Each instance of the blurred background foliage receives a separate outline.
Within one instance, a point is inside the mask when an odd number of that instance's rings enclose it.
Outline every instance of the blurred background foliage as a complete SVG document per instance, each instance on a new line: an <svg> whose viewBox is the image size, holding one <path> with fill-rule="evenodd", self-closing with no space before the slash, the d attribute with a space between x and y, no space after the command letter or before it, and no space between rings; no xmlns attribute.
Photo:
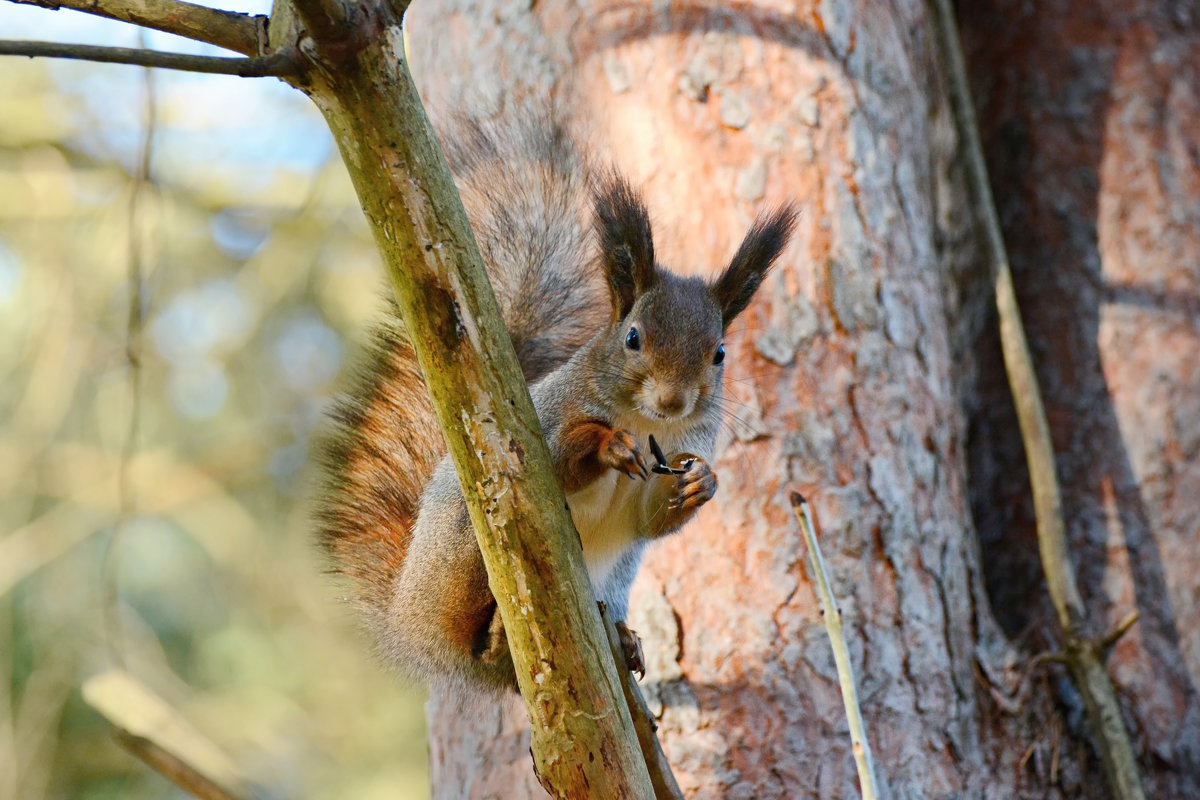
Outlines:
<svg viewBox="0 0 1200 800"><path fill-rule="evenodd" d="M323 122L305 98L274 81L144 71L130 67L0 58L0 566L0 798L162 798L182 794L115 745L106 723L80 697L81 682L110 666L123 665L225 750L250 778L280 797L396 798L428 796L422 694L375 664L312 540L309 516L314 477L310 456L326 405L381 304L382 274L360 210ZM0 3L0 35L126 46L137 45L137 30L91 17L14 6ZM207 52L201 45L151 33L148 44L178 51ZM133 269L141 270L142 326L130 325ZM149 181L138 182L139 150L150 130ZM248 2L237 10L266 11Z"/></svg>

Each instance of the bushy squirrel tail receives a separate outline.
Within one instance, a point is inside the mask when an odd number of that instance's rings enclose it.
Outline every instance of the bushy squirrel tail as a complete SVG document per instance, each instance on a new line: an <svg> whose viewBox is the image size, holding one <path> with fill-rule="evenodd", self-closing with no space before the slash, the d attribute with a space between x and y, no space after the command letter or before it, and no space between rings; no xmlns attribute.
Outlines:
<svg viewBox="0 0 1200 800"><path fill-rule="evenodd" d="M561 365L606 323L609 313L607 298L594 262L591 227L591 172L574 142L560 126L541 120L501 126L459 117L440 137L526 380L532 382ZM337 400L323 451L324 483L317 510L318 537L333 559L335 569L351 580L353 597L373 631L382 632L393 585L406 557L422 491L446 450L413 350L391 302L384 319L378 323L349 392Z"/></svg>

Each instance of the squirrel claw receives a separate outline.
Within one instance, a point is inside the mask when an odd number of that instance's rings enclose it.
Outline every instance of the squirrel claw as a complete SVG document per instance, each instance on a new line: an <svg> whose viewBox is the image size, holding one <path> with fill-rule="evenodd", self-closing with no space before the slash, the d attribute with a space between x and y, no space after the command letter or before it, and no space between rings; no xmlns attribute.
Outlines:
<svg viewBox="0 0 1200 800"><path fill-rule="evenodd" d="M687 461L683 474L679 475L676 481L673 493L666 506L671 510L693 510L707 502L715 495L717 484L716 474L704 459L694 458Z"/></svg>
<svg viewBox="0 0 1200 800"><path fill-rule="evenodd" d="M645 666L643 652L639 636L635 632L628 628L625 622L618 621L614 623L617 630L626 666L632 673L636 673L639 681L645 677Z"/></svg>
<svg viewBox="0 0 1200 800"><path fill-rule="evenodd" d="M614 429L606 442L600 449L598 456L601 463L608 467L623 473L632 480L636 476L644 480L648 475L648 469L636 439L630 432L622 429Z"/></svg>

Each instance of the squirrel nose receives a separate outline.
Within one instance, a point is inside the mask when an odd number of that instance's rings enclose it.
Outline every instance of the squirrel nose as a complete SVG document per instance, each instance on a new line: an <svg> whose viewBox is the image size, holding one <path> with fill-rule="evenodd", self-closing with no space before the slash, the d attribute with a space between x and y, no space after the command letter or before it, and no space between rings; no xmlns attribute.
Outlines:
<svg viewBox="0 0 1200 800"><path fill-rule="evenodd" d="M678 414L683 410L685 403L683 397L677 393L673 393L665 397L661 396L656 398L659 409L665 413L674 415Z"/></svg>
<svg viewBox="0 0 1200 800"><path fill-rule="evenodd" d="M673 416L679 416L688 409L691 400L689 392L670 387L658 387L654 397L655 404L660 412Z"/></svg>

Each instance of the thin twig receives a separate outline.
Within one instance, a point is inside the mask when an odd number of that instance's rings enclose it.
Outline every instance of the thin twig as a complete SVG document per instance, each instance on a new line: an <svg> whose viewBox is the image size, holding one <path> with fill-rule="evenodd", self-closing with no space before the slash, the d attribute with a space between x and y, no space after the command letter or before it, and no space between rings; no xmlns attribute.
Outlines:
<svg viewBox="0 0 1200 800"><path fill-rule="evenodd" d="M1036 517L1040 556L1050 596L1066 638L1065 659L1085 701L1092 729L1112 791L1119 800L1140 800L1144 797L1137 765L1110 679L1103 666L1096 643L1087 635L1086 612L1075 578L1064 525L1053 449L1040 391L1024 331L998 215L992 195L951 0L932 0L931 9L948 73L951 98L963 146L972 203L982 225L993 270L1003 356L1029 468Z"/></svg>
<svg viewBox="0 0 1200 800"><path fill-rule="evenodd" d="M51 10L64 8L129 23L210 44L249 56L264 55L266 45L266 17L216 9L177 0L11 0L11 2L32 5Z"/></svg>
<svg viewBox="0 0 1200 800"><path fill-rule="evenodd" d="M1126 634L1139 619L1139 612L1135 610L1127 614L1113 629L1103 636L1095 638L1090 644L1101 656L1114 646L1116 642ZM1068 652L1056 650L1050 650L1039 653L1030 661L1026 673L1026 677L1034 670L1046 664L1051 663L1070 666L1071 657Z"/></svg>
<svg viewBox="0 0 1200 800"><path fill-rule="evenodd" d="M814 575L814 583L820 603L825 624L831 643L850 730L852 744L863 800L876 800L878 793L874 764L861 714L849 653L842 629L840 609L832 592L807 502L798 492L791 492L790 501L804 535Z"/></svg>
<svg viewBox="0 0 1200 800"><path fill-rule="evenodd" d="M186 791L203 800L239 800L252 797L252 792L234 766L215 744L194 728L174 709L129 674L119 670L111 670L87 680L82 687L83 699L114 726L116 739L133 754Z"/></svg>
<svg viewBox="0 0 1200 800"><path fill-rule="evenodd" d="M1115 628L1101 638L1098 642L1097 646L1101 653L1107 653L1132 627L1139 619L1139 611L1135 609L1127 614L1117 625Z"/></svg>
<svg viewBox="0 0 1200 800"><path fill-rule="evenodd" d="M656 733L658 726L631 672L626 666L623 648L614 621L602 602L600 611L616 664L622 687L654 789L656 800L684 800L684 796L672 772L667 758Z"/></svg>
<svg viewBox="0 0 1200 800"><path fill-rule="evenodd" d="M297 63L290 53L283 52L261 57L232 57L204 56L137 49L34 41L0 41L0 56L49 57L172 69L199 73L232 75L242 77L282 77L297 73Z"/></svg>
<svg viewBox="0 0 1200 800"><path fill-rule="evenodd" d="M101 587L107 644L115 664L125 667L120 605L119 545L121 537L137 514L137 498L132 475L132 465L138 449L142 403L142 379L141 339L144 322L144 272L142 242L139 233L143 189L149 184L157 117L154 69L143 68L143 106L142 133L135 172L131 177L127 216L127 241L128 309L126 320L125 354L129 377L130 400L126 438L122 449L117 479L117 518L107 541L101 565ZM147 30L139 29L139 46L146 47Z"/></svg>

